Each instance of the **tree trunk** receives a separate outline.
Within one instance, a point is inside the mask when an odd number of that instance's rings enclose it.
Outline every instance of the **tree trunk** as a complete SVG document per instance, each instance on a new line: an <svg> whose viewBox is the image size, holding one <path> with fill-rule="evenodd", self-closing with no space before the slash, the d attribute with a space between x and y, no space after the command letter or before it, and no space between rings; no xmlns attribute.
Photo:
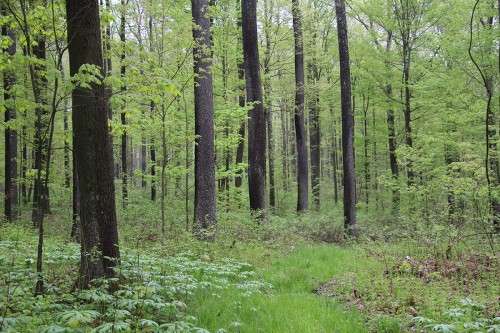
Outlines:
<svg viewBox="0 0 500 333"><path fill-rule="evenodd" d="M289 174L288 176L289 171L288 162L288 141L287 120L286 113L287 113L285 101L280 100L280 117L281 129L282 147L281 152L282 150L282 171L283 189L286 193L288 190L288 182Z"/></svg>
<svg viewBox="0 0 500 333"><path fill-rule="evenodd" d="M14 123L16 118L15 97L13 90L16 80L15 74L13 68L7 68L3 71L3 86L4 98L3 100L5 107L4 115L5 119L5 179L4 214L7 221L14 221L17 217L17 199L18 195L17 186L17 131ZM4 51L7 57L13 57L16 52L16 36L14 31L6 23L2 27L2 36L10 40L10 44ZM3 15L7 15L7 10L3 5L1 9Z"/></svg>
<svg viewBox="0 0 500 333"><path fill-rule="evenodd" d="M197 237L203 239L214 239L214 230L216 223L216 196L214 130L213 92L211 68L211 26L209 16L209 0L192 0L192 13L194 25L193 30L193 37L195 44L193 49L194 71L195 133L196 137L195 154L195 183L194 214L194 232Z"/></svg>
<svg viewBox="0 0 500 333"><path fill-rule="evenodd" d="M72 92L74 145L73 145L80 195L81 258L80 267L79 287L88 287L91 280L105 276L109 277L114 275L113 267L117 264L119 256L117 223L115 205L115 192L113 180L113 161L111 137L108 131L108 100L103 84L92 84L90 88L76 86ZM99 8L96 0L67 0L66 5L70 71L72 76L76 75L82 65L87 64L103 67L100 27Z"/></svg>
<svg viewBox="0 0 500 333"><path fill-rule="evenodd" d="M104 48L103 46L104 54L103 65L105 69L105 76L109 78L112 74L112 65L111 42L111 25L107 24L105 28ZM110 100L113 93L111 85L107 85L105 88L108 100ZM106 0L105 2L106 10L110 12L112 11L111 4L111 0ZM111 105L108 105L108 116L110 120L113 118L113 114Z"/></svg>
<svg viewBox="0 0 500 333"><path fill-rule="evenodd" d="M235 186L239 188L242 184L242 178L243 170L241 170L239 166L243 163L243 157L244 153L246 121L242 120L239 127L238 134L239 138L236 153L236 160L235 162L238 167L238 170L235 179ZM240 108L245 108L245 85L244 81L245 77L245 67L243 59L238 58L237 64L237 68L239 85L239 89L238 102ZM238 27L240 31L242 27L242 21L240 16L238 19ZM241 35L239 35L239 45L242 45Z"/></svg>
<svg viewBox="0 0 500 333"><path fill-rule="evenodd" d="M299 0L292 0L293 28L294 35L295 53L295 112L294 116L297 159L297 182L298 188L297 207L297 211L301 212L308 209L308 166L306 140L306 135L304 123L304 70L303 47L303 42L301 22L301 15L299 5Z"/></svg>
<svg viewBox="0 0 500 333"><path fill-rule="evenodd" d="M242 0L242 35L245 70L246 89L247 101L252 104L248 126L248 150L249 168L248 172L249 184L250 209L262 220L266 215L265 185L266 173L266 122L263 104L261 87L259 58L257 37L256 0Z"/></svg>
<svg viewBox="0 0 500 333"><path fill-rule="evenodd" d="M312 94L309 105L309 133L311 168L311 180L313 199L316 210L320 209L320 189L321 163L320 138L319 105L319 95L318 86L320 77L316 63L317 59L314 57L308 66L309 72L309 78L312 85ZM314 40L316 40L315 33L314 34Z"/></svg>
<svg viewBox="0 0 500 333"><path fill-rule="evenodd" d="M405 140L406 145L410 148L413 148L413 143L411 121L411 96L409 84L410 84L410 73L411 51L410 47L407 42L403 42L403 71L404 93L404 118ZM414 182L414 174L411 161L407 164L407 169L408 185L411 186Z"/></svg>
<svg viewBox="0 0 500 333"><path fill-rule="evenodd" d="M264 54L264 98L267 128L267 149L269 165L268 164L269 172L269 206L274 209L276 205L274 161L274 150L273 133L272 112L271 89L270 69L271 53L271 48L270 25L272 17L268 17L272 14L273 9L268 7L268 0L264 0L264 8L266 15L264 26L265 49Z"/></svg>
<svg viewBox="0 0 500 333"><path fill-rule="evenodd" d="M344 224L346 232L352 235L356 235L356 209L355 205L356 197L355 193L356 189L356 185L354 159L354 149L353 145L354 133L354 119L351 107L351 92L350 69L348 41L347 25L344 0L335 0L337 22L340 68L341 92L342 131L343 175L343 180L344 194L343 198L344 208Z"/></svg>
<svg viewBox="0 0 500 333"><path fill-rule="evenodd" d="M31 48L32 55L40 61L39 63L30 65L30 73L33 92L36 104L35 113L36 117L35 122L34 145L35 156L34 161L34 167L36 174L34 181L33 198L32 221L34 226L37 227L45 214L49 211L49 197L48 189L43 186L41 174L44 167L44 163L47 159L46 152L47 147L46 136L44 133L47 129L47 106L46 93L47 81L45 73L46 69L45 63L46 59L46 42L44 36L38 36L36 46L28 45L27 49ZM23 11L27 9L22 5Z"/></svg>
<svg viewBox="0 0 500 333"><path fill-rule="evenodd" d="M119 34L121 43L120 66L121 87L122 101L120 117L122 127L121 138L121 160L122 182L122 206L125 210L127 206L128 198L128 181L127 154L127 123L125 107L125 99L126 85L125 80L126 72L125 59L126 55L125 36L125 25L126 19L125 15L126 11L126 5L125 0L121 0L120 3L121 6L120 11L121 12L120 19L120 29Z"/></svg>
<svg viewBox="0 0 500 333"><path fill-rule="evenodd" d="M363 93L363 136L364 164L363 162L364 168L364 189L366 209L368 209L369 202L370 176L370 163L368 153L369 142L368 133L368 122L369 100L369 96L366 97Z"/></svg>
<svg viewBox="0 0 500 333"><path fill-rule="evenodd" d="M388 108L386 113L387 115L388 140L389 156L389 160L392 177L395 184L392 184L392 213L395 217L399 212L400 198L399 184L398 183L399 173L396 154L397 143L396 138L395 123L394 112L392 108L393 90L389 80L385 88L385 92L387 99ZM392 39L392 33L390 30L387 37L386 52L388 57L390 51ZM390 65L388 61L386 61L386 66L388 74L390 74Z"/></svg>

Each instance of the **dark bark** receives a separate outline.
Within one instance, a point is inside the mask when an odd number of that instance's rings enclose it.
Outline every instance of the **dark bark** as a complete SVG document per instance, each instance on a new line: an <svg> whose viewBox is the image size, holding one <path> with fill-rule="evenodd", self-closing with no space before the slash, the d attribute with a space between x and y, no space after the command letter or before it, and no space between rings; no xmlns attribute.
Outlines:
<svg viewBox="0 0 500 333"><path fill-rule="evenodd" d="M17 183L17 131L13 123L16 118L16 112L14 100L15 96L13 90L16 80L13 68L7 68L3 73L3 89L4 95L3 100L5 107L4 115L5 123L5 179L4 214L7 221L14 221L17 216L17 200L18 196ZM10 39L10 44L3 52L9 57L13 57L16 52L16 36L14 31L6 23L2 27L2 37ZM3 5L1 9L3 15L7 15L7 10Z"/></svg>
<svg viewBox="0 0 500 333"><path fill-rule="evenodd" d="M156 152L155 143L154 139L151 140L150 153L151 173L151 192L150 197L152 201L156 201Z"/></svg>
<svg viewBox="0 0 500 333"><path fill-rule="evenodd" d="M261 84L257 35L256 0L242 0L242 36L245 71L246 88L247 102L252 104L248 125L248 152L249 168L248 172L249 184L250 209L261 219L265 217L266 204L265 195L266 165L266 122L263 104Z"/></svg>
<svg viewBox="0 0 500 333"><path fill-rule="evenodd" d="M194 210L194 220L193 231L197 237L213 239L216 222L216 197L214 127L213 93L211 67L212 63L211 56L211 37L208 0L192 0L193 34L195 45L193 49L194 71L195 133L196 137L195 154L195 187Z"/></svg>
<svg viewBox="0 0 500 333"><path fill-rule="evenodd" d="M366 97L363 93L363 145L364 159L363 163L364 169L364 187L365 203L368 209L369 202L370 176L370 162L368 152L369 143L368 130L368 122L369 100L369 96Z"/></svg>
<svg viewBox="0 0 500 333"><path fill-rule="evenodd" d="M334 201L336 205L338 202L338 157L337 150L338 152L337 145L337 128L336 122L335 119L333 123L332 140L332 160L333 168L332 172L333 174L334 192Z"/></svg>
<svg viewBox="0 0 500 333"><path fill-rule="evenodd" d="M293 28L294 35L295 61L295 112L294 117L297 160L297 182L298 188L297 207L297 211L300 212L308 209L308 164L306 140L306 133L304 123L304 67L303 40L301 22L301 14L298 0L292 0Z"/></svg>
<svg viewBox="0 0 500 333"><path fill-rule="evenodd" d="M289 171L288 160L288 142L287 119L286 115L287 115L286 105L284 101L280 99L280 119L281 129L282 147L281 152L282 150L282 171L283 189L286 193L288 190Z"/></svg>
<svg viewBox="0 0 500 333"><path fill-rule="evenodd" d="M127 120L125 108L126 101L124 96L126 91L126 86L125 82L126 70L125 62L126 52L125 48L126 36L125 38L126 7L125 0L121 0L120 5L121 5L120 12L121 10L120 21L120 28L119 35L121 43L120 65L121 89L122 98L123 98L121 107L120 118L122 127L121 138L121 154L122 188L122 207L126 209L128 200L128 178L129 172L127 166L127 143L128 139L127 130Z"/></svg>
<svg viewBox="0 0 500 333"><path fill-rule="evenodd" d="M111 137L108 131L108 104L107 95L103 84L92 84L90 88L76 86L72 93L72 103L73 109L72 118L74 138L73 148L80 195L81 260L78 287L88 287L91 280L96 278L114 276L113 269L119 257L118 236L115 202L115 190L113 180L113 161ZM77 74L82 65L87 64L103 67L100 27L99 10L97 0L67 0L66 5L69 53L70 72L72 76Z"/></svg>
<svg viewBox="0 0 500 333"><path fill-rule="evenodd" d="M27 203L29 199L28 196L28 192L26 184L27 180L28 153L27 140L25 139L27 130L25 123L26 117L26 110L23 115L23 124L21 134L22 132L21 138L22 142L21 161L21 193L23 205Z"/></svg>
<svg viewBox="0 0 500 333"><path fill-rule="evenodd" d="M397 146L395 124L394 111L392 107L393 92L391 83L387 82L385 89L385 92L387 99L388 108L386 113L387 115L388 140L389 156L389 160L392 178L395 184L392 185L392 211L393 215L397 215L399 211L400 198L399 183L398 185L399 172L396 153ZM390 51L392 39L392 33L390 30L387 37L386 51L387 55ZM386 66L388 74L390 74L390 65L388 61L386 61Z"/></svg>
<svg viewBox="0 0 500 333"><path fill-rule="evenodd" d="M486 95L485 119L484 123L485 127L485 136L486 152L484 162L486 180L488 192L488 198L490 209L492 223L497 233L500 232L500 202L496 195L493 191L500 186L500 170L497 149L497 123L495 113L491 106L494 93L493 79L489 74L486 69L481 66L473 55L473 30L474 16L480 0L476 0L472 10L469 25L469 32L470 30L468 53L470 59L478 72L479 72ZM489 17L486 23L482 23L489 29L493 29L493 17ZM487 53L491 48L490 44L487 46ZM498 10L500 19L500 3ZM499 57L500 60L500 52Z"/></svg>
<svg viewBox="0 0 500 333"><path fill-rule="evenodd" d="M111 42L111 25L107 23L105 30L105 37L103 42L104 46L103 48L104 52L104 59L103 64L105 71L105 76L108 77L112 75L112 65ZM108 85L105 87L108 100L110 100L113 93L111 85ZM109 119L113 119L113 114L111 105L108 105L108 115ZM111 4L110 0L106 0L105 3L106 9L111 12Z"/></svg>
<svg viewBox="0 0 500 333"><path fill-rule="evenodd" d="M64 185L67 189L71 187L71 179L70 156L69 128L68 109L69 107L66 99L64 103L63 115L63 119L64 141L64 174L65 180Z"/></svg>
<svg viewBox="0 0 500 333"><path fill-rule="evenodd" d="M238 57L237 64L237 71L238 75L239 87L238 104L240 108L245 108L245 67L243 58L242 58ZM243 162L244 149L245 143L245 139L246 121L245 119L241 121L240 126L238 132L239 139L236 151L236 160L235 162L237 166L241 165ZM242 184L243 169L238 168L235 179L235 186L239 188ZM242 26L242 22L241 15L239 15L237 23L239 32L241 32ZM242 46L242 34L239 34L238 40L238 44ZM240 1L238 0L238 5L240 5Z"/></svg>
<svg viewBox="0 0 500 333"><path fill-rule="evenodd" d="M350 69L348 40L347 25L344 0L335 0L337 22L340 68L341 94L342 130L343 176L343 188L344 194L343 198L344 208L344 224L347 234L356 235L356 209L355 205L356 197L355 193L356 189L356 185L354 159L354 149L353 145L354 133L354 119L351 104L351 90Z"/></svg>
<svg viewBox="0 0 500 333"><path fill-rule="evenodd" d="M28 45L27 49L32 49L28 52L40 61L30 66L30 74L34 98L37 105L35 109L35 122L34 145L35 156L34 159L34 168L36 171L33 188L33 198L32 221L34 226L38 227L40 222L43 218L44 214L48 213L49 209L49 197L48 188L44 187L41 174L47 159L47 132L47 109L46 88L48 84L45 73L46 69L45 63L46 59L46 42L44 36L37 36L36 46ZM21 6L24 12L27 9L23 6Z"/></svg>

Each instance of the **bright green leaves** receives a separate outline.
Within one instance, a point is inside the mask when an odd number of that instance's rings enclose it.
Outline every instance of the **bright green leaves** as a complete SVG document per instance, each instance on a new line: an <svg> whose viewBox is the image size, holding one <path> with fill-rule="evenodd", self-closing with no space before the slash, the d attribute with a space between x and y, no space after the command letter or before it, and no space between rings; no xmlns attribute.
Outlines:
<svg viewBox="0 0 500 333"><path fill-rule="evenodd" d="M101 69L97 66L89 64L83 64L79 69L78 73L73 76L71 81L75 86L87 89L91 89L93 85L98 85L102 84L103 75L102 77Z"/></svg>
<svg viewBox="0 0 500 333"><path fill-rule="evenodd" d="M100 316L99 312L92 310L71 310L63 312L59 315L57 319L63 324L72 328L75 328L92 323Z"/></svg>

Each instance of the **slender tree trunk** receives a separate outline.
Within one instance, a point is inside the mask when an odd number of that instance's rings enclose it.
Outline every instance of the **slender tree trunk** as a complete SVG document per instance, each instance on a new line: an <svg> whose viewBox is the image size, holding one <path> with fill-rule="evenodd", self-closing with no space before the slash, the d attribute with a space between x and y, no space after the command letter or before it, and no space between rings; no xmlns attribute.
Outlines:
<svg viewBox="0 0 500 333"><path fill-rule="evenodd" d="M369 96L366 97L363 93L363 138L364 164L363 162L364 168L364 185L365 199L365 203L368 209L369 202L370 176L370 164L368 152L369 143L368 132L368 122L369 100Z"/></svg>
<svg viewBox="0 0 500 333"><path fill-rule="evenodd" d="M270 70L271 52L272 44L271 46L270 26L273 9L268 7L268 0L264 0L264 7L266 18L264 24L264 32L265 46L263 66L264 70L264 106L266 115L267 131L267 145L269 176L269 206L274 209L276 205L276 200L274 160L274 151L272 113L271 88Z"/></svg>
<svg viewBox="0 0 500 333"><path fill-rule="evenodd" d="M338 202L338 157L337 150L338 152L337 143L336 122L335 119L333 123L332 140L332 157L333 171L334 195L334 201L336 205Z"/></svg>
<svg viewBox="0 0 500 333"><path fill-rule="evenodd" d="M294 116L297 157L297 182L298 188L297 211L301 212L308 209L308 165L306 141L306 133L304 123L304 70L303 47L303 42L301 22L301 16L299 4L299 0L292 0L293 28L294 33L295 51L295 112Z"/></svg>
<svg viewBox="0 0 500 333"><path fill-rule="evenodd" d="M125 99L126 85L125 81L126 71L125 61L126 53L125 39L126 5L125 0L120 0L121 9L120 7L121 14L120 17L120 29L119 33L121 44L120 65L121 87L122 101L120 117L122 127L121 140L121 160L122 182L122 207L126 209L128 200L128 174L129 174L127 166L127 143L128 139L127 130L127 123L125 107Z"/></svg>
<svg viewBox="0 0 500 333"><path fill-rule="evenodd" d="M104 49L104 56L103 65L105 69L105 76L109 78L112 74L112 65L111 42L111 25L107 24L105 28ZM110 100L113 93L111 85L106 85L105 90L106 88L107 99ZM106 0L105 2L106 10L110 12L112 11L111 4L111 0ZM109 119L113 119L113 114L111 104L108 107L108 115Z"/></svg>
<svg viewBox="0 0 500 333"><path fill-rule="evenodd" d="M377 133L376 124L376 119L375 108L372 108L372 162L374 174L374 179L372 187L375 193L376 209L378 212L379 208L380 196L379 192L378 181L378 157L377 159L378 153L377 146L376 131Z"/></svg>
<svg viewBox="0 0 500 333"><path fill-rule="evenodd" d="M67 189L71 187L71 178L70 157L70 148L69 135L70 137L69 128L68 109L69 107L67 98L64 102L63 117L64 142L64 170L65 180L64 185Z"/></svg>
<svg viewBox="0 0 500 333"><path fill-rule="evenodd" d="M74 145L73 145L80 195L81 258L80 267L79 287L88 287L91 280L97 278L114 275L113 267L117 264L119 256L117 223L115 205L115 192L113 180L113 161L111 137L108 131L108 101L104 86L100 84L92 84L90 88L76 86L72 93ZM66 5L68 28L68 37L70 72L72 76L78 73L80 67L85 64L95 65L102 68L103 64L100 29L99 8L96 0L67 0Z"/></svg>
<svg viewBox="0 0 500 333"><path fill-rule="evenodd" d="M314 205L317 210L320 208L320 187L321 165L320 123L319 118L319 96L318 85L320 77L319 76L319 72L316 63L317 59L314 57L308 67L309 71L309 78L312 85L313 96L311 97L309 105L309 133L311 168L311 182ZM314 33L313 40L316 40Z"/></svg>
<svg viewBox="0 0 500 333"><path fill-rule="evenodd" d="M262 220L266 215L265 185L266 173L266 122L263 104L261 86L257 33L257 23L256 14L257 0L242 0L242 35L246 85L247 101L252 104L248 128L248 146L249 168L248 172L249 184L250 209Z"/></svg>
<svg viewBox="0 0 500 333"><path fill-rule="evenodd" d="M238 136L239 138L236 153L236 160L235 162L238 167L238 170L235 179L235 186L239 188L242 184L242 177L243 171L239 167L243 162L244 149L245 143L245 137L246 121L242 119L238 132ZM245 66L242 58L238 58L237 65L238 78L239 84L239 88L238 103L240 108L245 108ZM241 16L238 17L238 27L240 31L242 28L242 24ZM239 45L242 45L241 35L239 35ZM240 1L238 1L239 6Z"/></svg>
<svg viewBox="0 0 500 333"><path fill-rule="evenodd" d="M43 188L42 178L41 174L44 167L44 162L47 158L46 153L46 146L47 114L46 88L48 84L45 74L46 68L45 64L46 58L46 42L44 36L38 36L37 41L35 46L28 45L26 49L31 49L29 55L32 55L40 61L36 64L30 64L30 73L33 92L37 105L35 109L35 113L36 117L35 121L34 148L35 153L34 164L34 169L37 170L34 181L33 198L32 221L34 226L37 227L43 218L43 215L49 211L49 206L48 189ZM25 5L21 5L24 14L26 9Z"/></svg>
<svg viewBox="0 0 500 333"><path fill-rule="evenodd" d="M387 117L388 138L389 158L391 173L394 184L392 184L392 213L395 217L399 211L400 200L399 181L399 171L396 153L397 146L395 124L394 111L392 107L393 92L392 85L389 79L385 88L385 92L387 99L388 108L386 113ZM392 33L390 30L387 35L386 52L388 58L392 42ZM390 65L388 61L386 61L386 68L390 79Z"/></svg>
<svg viewBox="0 0 500 333"><path fill-rule="evenodd" d="M3 73L3 89L4 95L3 100L5 107L4 115L5 119L5 179L4 214L7 221L14 221L17 217L17 200L18 196L17 179L17 131L14 124L16 117L16 112L14 100L15 96L13 90L16 80L13 68L6 68ZM14 31L7 24L2 25L2 36L9 39L10 44L4 51L7 57L13 57L16 52L16 36ZM2 15L7 15L7 9L2 5Z"/></svg>
<svg viewBox="0 0 500 333"><path fill-rule="evenodd" d="M195 154L195 183L194 216L194 232L197 237L203 239L211 239L215 237L214 230L216 223L216 197L214 127L213 93L211 67L211 25L209 17L209 0L192 0L193 34L195 45L193 49L194 71L195 133L196 137Z"/></svg>
<svg viewBox="0 0 500 333"><path fill-rule="evenodd" d="M351 104L351 93L350 70L347 25L344 0L335 0L337 22L340 68L341 92L342 130L343 173L343 180L344 194L343 198L344 204L344 223L347 234L356 235L356 209L355 205L356 197L355 193L356 189L356 185L354 159L354 149L353 145L354 133L354 119Z"/></svg>
<svg viewBox="0 0 500 333"><path fill-rule="evenodd" d="M280 99L280 120L281 128L282 150L281 148L282 154L282 171L283 189L286 193L288 190L288 180L289 176L288 174L289 170L288 163L288 138L287 127L286 106L284 101Z"/></svg>
<svg viewBox="0 0 500 333"><path fill-rule="evenodd" d="M266 114L267 120L267 142L269 165L269 203L270 207L275 208L276 206L276 193L275 186L274 153L273 128L272 121L272 107L268 106Z"/></svg>
<svg viewBox="0 0 500 333"><path fill-rule="evenodd" d="M190 162L190 150L189 148L191 144L189 133L189 121L188 110L184 92L182 95L184 107L185 123L185 180L184 178L185 184L185 189L184 187L185 195L185 225L186 231L189 231L189 226L190 222L189 217L189 201L190 199L189 194Z"/></svg>
<svg viewBox="0 0 500 333"><path fill-rule="evenodd" d="M21 140L22 140L21 163L21 191L22 201L25 205L29 200L28 196L28 192L26 184L27 180L27 173L28 155L27 140L25 139L27 134L26 124L26 110L23 114L23 118L22 135Z"/></svg>
<svg viewBox="0 0 500 333"><path fill-rule="evenodd" d="M411 123L411 103L410 80L411 49L407 42L403 41L403 72L404 94L404 119L405 139L405 143L409 148L413 148L412 128ZM410 187L414 182L414 174L412 164L410 161L407 166L407 170L408 184Z"/></svg>

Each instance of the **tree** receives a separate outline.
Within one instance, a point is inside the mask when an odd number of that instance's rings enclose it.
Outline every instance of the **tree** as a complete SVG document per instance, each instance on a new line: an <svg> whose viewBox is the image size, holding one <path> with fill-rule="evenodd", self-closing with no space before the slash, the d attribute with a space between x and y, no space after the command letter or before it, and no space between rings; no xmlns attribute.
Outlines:
<svg viewBox="0 0 500 333"><path fill-rule="evenodd" d="M245 70L246 90L247 102L252 104L248 125L248 155L249 165L248 176L249 186L250 208L253 212L256 212L258 217L265 218L266 201L265 196L266 162L266 119L263 106L262 92L257 37L256 0L242 0L242 35Z"/></svg>
<svg viewBox="0 0 500 333"><path fill-rule="evenodd" d="M127 208L128 194L128 178L127 155L127 143L128 139L127 134L127 117L125 107L126 102L124 97L123 98L121 107L120 118L122 128L121 137L121 161L122 183L122 204L123 208ZM126 17L126 0L120 0L120 26L119 35L121 44L120 63L121 89L121 94L124 96L127 88L125 83L126 71L125 59L126 57L126 33L125 29Z"/></svg>
<svg viewBox="0 0 500 333"><path fill-rule="evenodd" d="M5 109L5 173L5 186L4 209L4 213L6 220L13 221L17 216L17 131L13 123L16 118L16 111L14 101L15 96L13 90L16 79L13 68L5 68L3 75L3 85ZM2 27L2 36L8 38L8 45L4 51L7 57L13 57L16 52L16 38L15 31L9 27L9 23L6 22ZM1 11L3 15L7 16L7 8L2 5Z"/></svg>
<svg viewBox="0 0 500 333"><path fill-rule="evenodd" d="M195 170L194 233L200 238L214 238L213 229L216 223L216 195L215 166L213 93L211 67L211 37L209 12L209 2L205 0L192 0L193 34L195 45L193 49L194 73L195 133L196 137L195 154Z"/></svg>
<svg viewBox="0 0 500 333"><path fill-rule="evenodd" d="M344 226L347 233L352 235L356 235L356 184L354 158L354 119L351 104L351 89L350 68L348 39L347 24L344 0L335 0L335 5L337 21L337 28L339 51L340 70L341 92L342 133L343 180L343 186L344 222Z"/></svg>
<svg viewBox="0 0 500 333"><path fill-rule="evenodd" d="M94 79L91 83L84 84L80 82L72 90L72 116L74 137L73 148L79 187L80 203L81 252L80 273L78 283L79 287L88 287L90 281L96 278L114 276L113 268L116 264L119 257L117 222L115 204L115 190L113 180L113 161L111 140L108 128L108 100L104 85ZM90 71L94 68L94 75L102 75L103 60L101 42L99 7L97 0L67 0L66 5L70 73L72 77Z"/></svg>
<svg viewBox="0 0 500 333"><path fill-rule="evenodd" d="M301 14L298 0L292 0L293 28L294 35L295 61L295 110L294 117L297 157L297 182L298 188L297 207L297 211L300 212L308 209L308 164L306 140L306 135L304 123L304 66L303 43L301 20Z"/></svg>

